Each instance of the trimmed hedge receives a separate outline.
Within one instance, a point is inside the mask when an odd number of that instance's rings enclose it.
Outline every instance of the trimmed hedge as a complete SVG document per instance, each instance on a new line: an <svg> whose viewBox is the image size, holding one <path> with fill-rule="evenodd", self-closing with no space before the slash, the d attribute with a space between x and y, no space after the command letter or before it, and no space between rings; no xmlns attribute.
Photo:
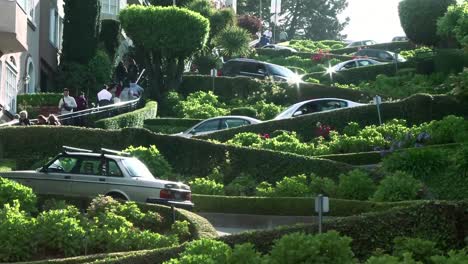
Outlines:
<svg viewBox="0 0 468 264"><path fill-rule="evenodd" d="M220 166L225 177L223 183L228 184L236 177L242 173L251 175L259 182L266 181L274 183L286 176L312 172L322 177L329 177L336 180L339 175L354 168L349 165L328 160L307 157L294 154L232 146L193 139L155 134L145 129L133 128L118 130L108 130L68 127L31 126L29 127L9 127L0 129L0 147L3 151L4 157L19 160L27 158L35 162L31 157L38 157L37 159L53 156L60 152L63 145L70 145L83 148L96 149L103 147L120 150L130 145L139 146L155 145L178 173L191 175L204 176L209 174L215 167Z"/></svg>
<svg viewBox="0 0 468 264"><path fill-rule="evenodd" d="M19 105L24 104L27 106L33 107L48 106L58 106L59 101L63 96L63 94L59 93L36 93L32 94L18 94L17 97L17 104Z"/></svg>
<svg viewBox="0 0 468 264"><path fill-rule="evenodd" d="M381 162L383 157L380 151L372 151L370 152L351 153L341 154L335 154L316 156L314 157L331 160L357 166L362 165L368 165L377 164ZM450 144L434 145L425 146L424 149L433 148L450 149L460 147L460 143L448 143ZM415 149L413 148L400 149L396 151L406 151L410 149Z"/></svg>
<svg viewBox="0 0 468 264"><path fill-rule="evenodd" d="M314 208L315 202L315 197L246 197L224 196L203 195L193 194L191 199L196 205L195 210L198 212L223 213L246 214L271 215L298 216L317 216ZM382 211L399 206L404 206L411 205L420 201L414 201L391 203L378 203L367 201L361 201L337 199L330 198L330 212L325 215L330 216L342 217L360 214L370 212Z"/></svg>
<svg viewBox="0 0 468 264"><path fill-rule="evenodd" d="M95 122L95 126L99 128L108 129L117 129L129 127L143 127L145 119L149 119L156 118L157 112L157 102L149 101L143 108L130 112L119 115L109 118L102 119Z"/></svg>
<svg viewBox="0 0 468 264"><path fill-rule="evenodd" d="M468 234L468 201L456 203L442 202L434 202L423 202L405 207L396 207L389 210L330 220L323 224L323 231L334 230L352 238L352 247L353 251L359 259L367 259L377 248L391 252L392 240L397 236L417 237L434 241L442 249L463 247L465 243L464 239ZM239 244L247 242L253 243L256 249L265 253L270 250L274 240L279 238L286 234L301 232L313 234L317 232L317 224L305 224L286 227L282 227L271 230L244 233L221 237L220 239L230 245Z"/></svg>
<svg viewBox="0 0 468 264"><path fill-rule="evenodd" d="M16 168L16 162L13 160L8 160L0 159L0 172L5 172L13 170L17 169Z"/></svg>
<svg viewBox="0 0 468 264"><path fill-rule="evenodd" d="M212 91L221 98L220 99L229 101L235 98L245 98L255 92L261 92L262 85L268 84L266 82L245 77L215 77L215 90L212 89L212 85L213 77L201 75L185 75L179 91L182 95L186 96L197 91ZM372 96L366 92L349 89L325 86L323 85L308 83L301 83L298 85L293 85L281 84L287 91L287 98L284 99L290 103L294 103L311 98L319 98L336 97L361 102L368 102Z"/></svg>
<svg viewBox="0 0 468 264"><path fill-rule="evenodd" d="M329 125L339 132L350 122L356 122L363 126L379 124L378 116L375 104L357 107L340 109L333 111L311 114L289 119L270 121L259 124L225 130L199 137L206 139L214 139L222 141L227 141L239 133L246 132L252 132L260 134L271 133L277 130L295 131L300 136L307 141L313 138L317 122ZM407 120L409 125L419 124L435 120L439 120L448 115L454 115L468 117L468 102L458 100L454 97L442 95L417 94L403 100L395 102L389 102L381 104L381 111L382 123L396 118Z"/></svg>
<svg viewBox="0 0 468 264"><path fill-rule="evenodd" d="M403 50L409 50L416 49L416 45L410 42L406 41L401 41L403 42L396 42L382 43L366 46L366 47L374 49L378 49L390 51ZM331 50L330 53L337 54L348 54L356 52L359 50L359 47L354 47L352 48L347 48Z"/></svg>
<svg viewBox="0 0 468 264"><path fill-rule="evenodd" d="M172 134L184 131L198 123L202 121L201 119L169 118L159 118L155 119L148 119L144 121L144 128L148 129L153 132L157 133L166 134Z"/></svg>
<svg viewBox="0 0 468 264"><path fill-rule="evenodd" d="M276 57L280 57L282 58L292 56L298 56L304 59L311 59L315 56L313 55L317 55L320 53L313 53L315 52L310 53L306 52L292 52L288 50L284 50L264 49L257 49L257 54L261 56ZM352 56L338 54L330 52L330 53L325 55L323 54L319 54L326 56L330 58L336 58L342 60L350 60L354 57Z"/></svg>

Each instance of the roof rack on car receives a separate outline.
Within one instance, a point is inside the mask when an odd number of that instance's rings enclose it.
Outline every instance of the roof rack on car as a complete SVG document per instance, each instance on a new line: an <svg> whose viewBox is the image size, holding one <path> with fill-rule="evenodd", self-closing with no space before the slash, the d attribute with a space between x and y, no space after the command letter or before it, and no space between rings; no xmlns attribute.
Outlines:
<svg viewBox="0 0 468 264"><path fill-rule="evenodd" d="M105 148L101 148L101 153L103 154L107 154L123 156L127 156L128 157L132 155L130 153L116 150L109 149Z"/></svg>
<svg viewBox="0 0 468 264"><path fill-rule="evenodd" d="M78 148L67 146L62 146L63 152L83 152L92 153L93 151L91 150Z"/></svg>

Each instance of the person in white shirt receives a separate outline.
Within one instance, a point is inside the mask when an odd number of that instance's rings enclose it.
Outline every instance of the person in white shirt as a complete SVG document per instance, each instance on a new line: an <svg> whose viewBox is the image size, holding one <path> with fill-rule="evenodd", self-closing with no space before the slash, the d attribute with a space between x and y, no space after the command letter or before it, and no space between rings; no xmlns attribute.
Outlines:
<svg viewBox="0 0 468 264"><path fill-rule="evenodd" d="M273 34L270 28L268 28L264 33L265 36L271 40L271 39L273 35Z"/></svg>
<svg viewBox="0 0 468 264"><path fill-rule="evenodd" d="M136 99L142 96L144 89L136 83L130 82L129 89L130 87L130 98L132 99Z"/></svg>
<svg viewBox="0 0 468 264"><path fill-rule="evenodd" d="M100 106L104 106L110 104L111 104L112 100L111 102L112 97L112 93L108 92L109 88L107 85L104 85L102 90L97 94L98 104Z"/></svg>
<svg viewBox="0 0 468 264"><path fill-rule="evenodd" d="M64 88L63 95L64 96L60 99L58 107L61 115L66 114L74 112L73 111L73 109L77 108L77 105L75 100L73 97L69 96L69 90L68 88Z"/></svg>

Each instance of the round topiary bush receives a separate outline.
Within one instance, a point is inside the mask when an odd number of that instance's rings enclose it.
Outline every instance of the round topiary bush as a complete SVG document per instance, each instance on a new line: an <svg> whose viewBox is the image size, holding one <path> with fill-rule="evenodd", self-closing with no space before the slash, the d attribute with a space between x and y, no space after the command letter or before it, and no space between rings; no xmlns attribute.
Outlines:
<svg viewBox="0 0 468 264"><path fill-rule="evenodd" d="M457 2L454 0L402 0L399 5L399 13L401 24L408 38L415 43L432 46L437 45L440 39L437 33L437 20L445 14L449 6Z"/></svg>
<svg viewBox="0 0 468 264"><path fill-rule="evenodd" d="M416 199L418 192L421 187L421 183L410 175L406 173L398 171L399 172L386 176L380 183L373 197L373 200L379 202L395 202L399 201L412 200Z"/></svg>

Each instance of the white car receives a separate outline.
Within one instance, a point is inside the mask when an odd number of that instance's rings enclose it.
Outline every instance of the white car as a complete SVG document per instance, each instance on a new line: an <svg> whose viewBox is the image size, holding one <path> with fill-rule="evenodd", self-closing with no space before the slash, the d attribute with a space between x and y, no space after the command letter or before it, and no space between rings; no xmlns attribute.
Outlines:
<svg viewBox="0 0 468 264"><path fill-rule="evenodd" d="M297 50L293 48L285 46L278 45L274 44L269 44L264 46L263 45L262 49L266 49L283 50L288 50L294 53L298 51Z"/></svg>
<svg viewBox="0 0 468 264"><path fill-rule="evenodd" d="M355 60L350 60L343 62L340 63L332 67L333 71L336 72L337 72L354 68L361 67L376 65L384 64L384 63L371 59L353 59Z"/></svg>
<svg viewBox="0 0 468 264"><path fill-rule="evenodd" d="M178 133L172 135L179 136L189 138L193 136L203 135L211 133L220 130L255 124L263 122L254 118L243 116L222 116L218 117L212 118L202 121L194 126L183 132Z"/></svg>
<svg viewBox="0 0 468 264"><path fill-rule="evenodd" d="M278 120L300 116L302 115L315 113L320 112L333 110L343 108L361 106L366 104L359 103L348 100L335 98L322 98L320 99L314 99L300 102L293 105L289 107L274 118L274 120Z"/></svg>
<svg viewBox="0 0 468 264"><path fill-rule="evenodd" d="M365 40L361 41L355 41L350 43L345 47L348 48L359 47L372 45L377 44L377 42L372 40Z"/></svg>
<svg viewBox="0 0 468 264"><path fill-rule="evenodd" d="M191 201L191 191L189 186L180 182L167 181L155 178L148 169L141 161L122 152L103 149L98 153L88 150L63 146L63 152L37 170L5 172L0 176L8 178L30 187L38 194L61 195L93 198L100 194L123 200L170 205L187 209L192 209L194 205Z"/></svg>

